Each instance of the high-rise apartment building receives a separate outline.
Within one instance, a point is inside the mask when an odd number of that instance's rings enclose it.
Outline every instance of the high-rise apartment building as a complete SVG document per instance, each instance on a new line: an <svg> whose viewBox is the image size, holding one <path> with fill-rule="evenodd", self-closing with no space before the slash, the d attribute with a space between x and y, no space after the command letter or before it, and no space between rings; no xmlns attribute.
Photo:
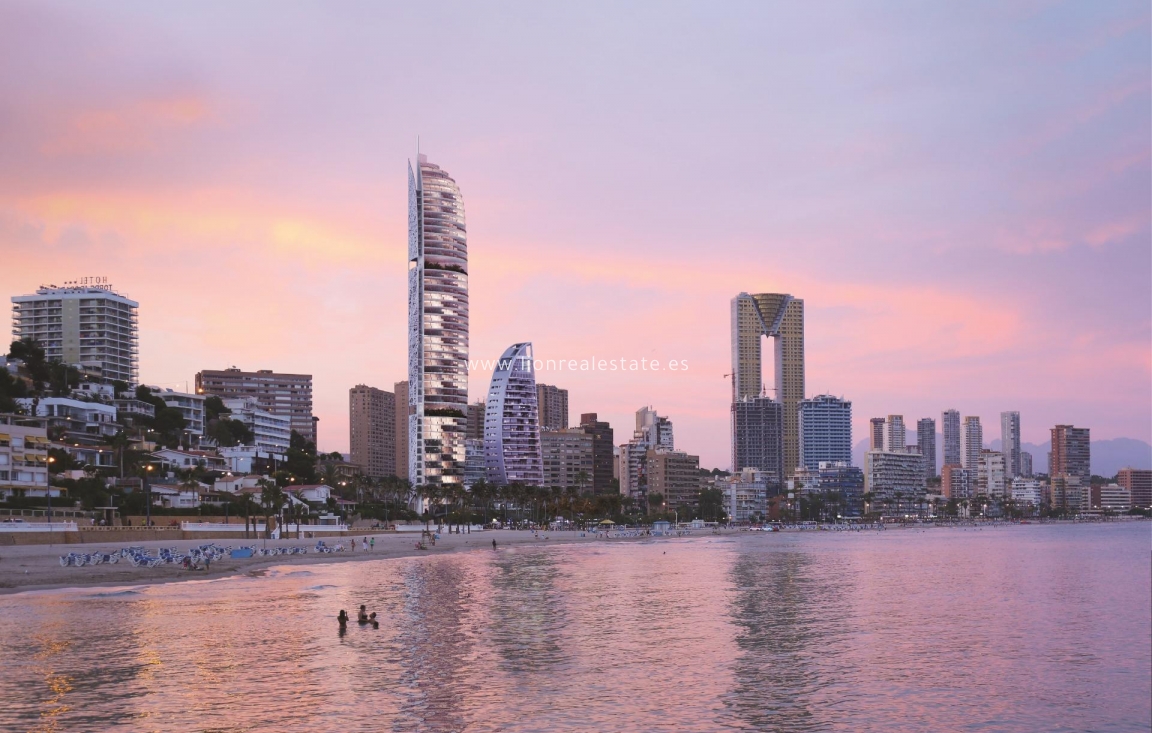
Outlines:
<svg viewBox="0 0 1152 733"><path fill-rule="evenodd" d="M1152 507L1152 469L1138 469L1127 467L1119 470L1117 483L1130 493L1131 507L1146 508Z"/></svg>
<svg viewBox="0 0 1152 733"><path fill-rule="evenodd" d="M44 349L46 358L77 366L83 371L109 381L118 380L134 386L138 383L138 303L113 291L104 278L92 277L60 287L53 285L39 287L34 294L11 297L13 316L12 336L14 340L33 339Z"/></svg>
<svg viewBox="0 0 1152 733"><path fill-rule="evenodd" d="M763 382L762 337L770 337L774 340L775 396L782 406L784 478L788 478L800 463L799 406L805 395L804 329L803 301L786 294L756 294L740 293L731 302L733 405L745 399L766 396Z"/></svg>
<svg viewBox="0 0 1152 733"><path fill-rule="evenodd" d="M902 415L889 415L885 421L884 428L884 450L889 452L902 451L906 446L906 430L904 420Z"/></svg>
<svg viewBox="0 0 1152 733"><path fill-rule="evenodd" d="M961 422L959 412L953 408L942 412L941 423L943 450L942 461L944 465L961 465L963 460L961 450Z"/></svg>
<svg viewBox="0 0 1152 733"><path fill-rule="evenodd" d="M616 469L614 454L614 432L609 423L605 421L599 421L597 413L583 413L580 420L580 429L593 438L593 455L592 487L595 494L604 494L613 492L613 482Z"/></svg>
<svg viewBox="0 0 1152 733"><path fill-rule="evenodd" d="M377 479L395 475L396 448L395 443L396 411L395 394L361 384L349 389L350 419L350 461L359 466L365 475Z"/></svg>
<svg viewBox="0 0 1152 733"><path fill-rule="evenodd" d="M558 431L568 427L568 390L551 385L537 384L537 399L541 424L541 430Z"/></svg>
<svg viewBox="0 0 1152 733"><path fill-rule="evenodd" d="M466 456L464 485L466 489L471 490L474 485L487 479L486 457L483 439L466 438L465 443Z"/></svg>
<svg viewBox="0 0 1152 733"><path fill-rule="evenodd" d="M928 418L924 418L917 421L917 443L925 460L926 477L930 479L937 477L936 440L936 429L935 420Z"/></svg>
<svg viewBox="0 0 1152 733"><path fill-rule="evenodd" d="M783 463L783 441L784 435L783 422L784 404L768 397L745 397L734 402L731 407L733 446L732 469L735 474L747 469L755 469L761 472L764 478L777 485L783 484L786 469Z"/></svg>
<svg viewBox="0 0 1152 733"><path fill-rule="evenodd" d="M648 496L658 495L662 497L662 507L650 506L650 510L662 509L670 511L685 507L691 509L698 506L701 481L698 456L690 455L682 451L667 451L655 449L649 449L647 457Z"/></svg>
<svg viewBox="0 0 1152 733"><path fill-rule="evenodd" d="M468 405L467 411L466 438L483 440L484 434L484 426L486 410L486 403L482 401L477 401Z"/></svg>
<svg viewBox="0 0 1152 733"><path fill-rule="evenodd" d="M543 472L532 347L530 342L511 345L500 358L494 371L486 405L484 441L488 481L499 486L505 486L515 483L539 487L543 482Z"/></svg>
<svg viewBox="0 0 1152 733"><path fill-rule="evenodd" d="M1090 428L1077 428L1071 425L1057 425L1051 429L1051 451L1049 455L1049 474L1053 477L1065 475L1079 477L1085 490L1089 485L1091 476L1090 457Z"/></svg>
<svg viewBox="0 0 1152 733"><path fill-rule="evenodd" d="M977 484L976 473L957 464L945 464L942 469L941 476L941 483L942 493L945 498L952 500L972 499L976 496Z"/></svg>
<svg viewBox="0 0 1152 733"><path fill-rule="evenodd" d="M666 452L674 450L673 427L670 420L657 414L653 408L646 406L637 410L635 420L636 428L629 443L620 446L619 472L621 493L626 496L630 496L643 506L647 506L649 469L647 460L651 451Z"/></svg>
<svg viewBox="0 0 1152 733"><path fill-rule="evenodd" d="M869 450L884 450L885 440L885 430L886 422L885 418L870 418Z"/></svg>
<svg viewBox="0 0 1152 733"><path fill-rule="evenodd" d="M1006 457L1003 452L984 449L981 454L977 477L978 494L995 498L1008 498L1010 493L1011 480L1006 475Z"/></svg>
<svg viewBox="0 0 1152 733"><path fill-rule="evenodd" d="M879 505L898 514L913 511L917 507L926 487L923 455L919 453L906 450L899 451L868 451L865 455L865 491L874 495L873 506Z"/></svg>
<svg viewBox="0 0 1152 733"><path fill-rule="evenodd" d="M851 402L831 395L820 395L813 398L802 400L799 409L800 451L800 464L810 470L816 470L822 462L843 462L850 466L852 459Z"/></svg>
<svg viewBox="0 0 1152 733"><path fill-rule="evenodd" d="M408 336L409 374L408 475L413 485L458 485L463 482L466 459L466 412L468 404L468 349L469 327L467 242L463 201L457 184L446 172L420 155L415 169L409 164Z"/></svg>
<svg viewBox="0 0 1152 733"><path fill-rule="evenodd" d="M975 472L979 469L980 462L980 455L983 448L983 438L981 422L979 416L965 416L963 420L961 436L961 466Z"/></svg>
<svg viewBox="0 0 1152 733"><path fill-rule="evenodd" d="M1021 462L1021 446L1020 413L1016 411L1001 412L1001 447L1005 460L1005 469L1009 479L1022 475Z"/></svg>
<svg viewBox="0 0 1152 733"><path fill-rule="evenodd" d="M224 370L204 370L195 374L196 393L206 395L215 395L223 398L252 398L264 409L271 413L289 417L292 430L311 442L316 443L316 420L313 415L312 386L312 375L280 373L265 370L248 372L232 367Z"/></svg>
<svg viewBox="0 0 1152 733"><path fill-rule="evenodd" d="M586 492L592 488L594 468L593 463L593 436L579 428L566 428L558 431L541 431L541 448L543 464L543 486L565 488L574 487Z"/></svg>
<svg viewBox="0 0 1152 733"><path fill-rule="evenodd" d="M395 437L395 474L398 478L407 480L409 467L408 431L409 423L409 411L408 382L406 380L394 383L395 421L394 433ZM481 465L483 464L481 449Z"/></svg>
<svg viewBox="0 0 1152 733"><path fill-rule="evenodd" d="M1021 474L1020 475L1026 478L1032 478L1034 473L1033 464L1033 457L1031 453L1027 451L1021 451L1020 456L1020 470Z"/></svg>

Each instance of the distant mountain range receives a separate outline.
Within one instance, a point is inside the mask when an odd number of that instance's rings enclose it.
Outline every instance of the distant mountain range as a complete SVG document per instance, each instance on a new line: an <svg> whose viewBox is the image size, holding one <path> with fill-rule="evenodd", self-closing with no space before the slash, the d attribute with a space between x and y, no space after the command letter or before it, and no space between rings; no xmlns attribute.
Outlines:
<svg viewBox="0 0 1152 733"><path fill-rule="evenodd" d="M1137 468L1152 468L1152 445L1140 440L1128 438L1116 438L1091 442L1091 465L1093 474L1108 477L1116 475L1119 469L1130 466ZM1038 473L1048 473L1048 454L1051 445L1049 441L1042 444L1022 443L1022 450L1031 453L1033 458L1033 472ZM856 443L853 452L853 464L860 467L864 467L864 455L868 449L869 441L865 439ZM937 433L937 467L942 466L942 436ZM995 439L987 446L993 450L999 450L1001 445L1000 439ZM914 430L910 437L915 439Z"/></svg>

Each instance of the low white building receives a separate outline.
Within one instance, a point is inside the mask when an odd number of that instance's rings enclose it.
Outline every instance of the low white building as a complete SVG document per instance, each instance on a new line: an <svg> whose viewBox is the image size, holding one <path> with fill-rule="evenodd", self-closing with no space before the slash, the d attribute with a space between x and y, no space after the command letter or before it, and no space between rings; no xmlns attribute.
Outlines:
<svg viewBox="0 0 1152 733"><path fill-rule="evenodd" d="M216 480L213 487L215 491L237 494L243 489L256 488L261 480L272 480L267 476L249 474L247 475L229 475Z"/></svg>
<svg viewBox="0 0 1152 733"><path fill-rule="evenodd" d="M46 419L6 414L0 414L0 499L7 500L13 497L30 497L61 496L58 487L50 487L48 479L48 454L47 423Z"/></svg>
<svg viewBox="0 0 1152 733"><path fill-rule="evenodd" d="M218 448L218 453L222 459L226 461L228 471L238 474L248 474L274 471L276 465L282 465L286 460L286 453L262 449L255 446L236 446Z"/></svg>
<svg viewBox="0 0 1152 733"><path fill-rule="evenodd" d="M1038 480L1022 477L1017 477L1012 480L1011 487L1011 495L1013 502L1022 507L1024 506L1039 507L1042 501L1042 489L1041 484Z"/></svg>
<svg viewBox="0 0 1152 733"><path fill-rule="evenodd" d="M201 505L200 496L208 487L197 482L195 487L172 484L151 484L150 489L152 505L167 508L194 509Z"/></svg>
<svg viewBox="0 0 1152 733"><path fill-rule="evenodd" d="M333 488L325 484L317 485L290 485L284 489L310 504L325 504L330 497L334 494Z"/></svg>
<svg viewBox="0 0 1152 733"><path fill-rule="evenodd" d="M1092 488L1093 497L1093 508L1115 512L1127 512L1131 507L1131 495L1128 489L1115 483Z"/></svg>
<svg viewBox="0 0 1152 733"><path fill-rule="evenodd" d="M163 448L150 454L160 462L163 468L170 470L185 470L199 466L211 470L223 471L228 470L226 460L213 453L202 451Z"/></svg>
<svg viewBox="0 0 1152 733"><path fill-rule="evenodd" d="M45 397L37 399L20 398L15 401L26 411L48 419L48 426L65 428L71 438L75 436L82 440L86 435L96 439L115 435L122 428L117 423L117 411L115 405L67 397Z"/></svg>

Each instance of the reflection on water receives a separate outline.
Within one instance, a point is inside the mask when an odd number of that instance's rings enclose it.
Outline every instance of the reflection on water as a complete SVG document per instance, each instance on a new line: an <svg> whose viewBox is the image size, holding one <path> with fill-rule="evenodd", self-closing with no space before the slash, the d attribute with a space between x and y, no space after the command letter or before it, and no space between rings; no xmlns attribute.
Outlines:
<svg viewBox="0 0 1152 733"><path fill-rule="evenodd" d="M855 535L821 533L543 547L281 569L264 577L192 582L123 590L80 590L0 596L0 731L267 731L542 731L579 729L665 731L979 730L1009 731L1150 730L1152 576L1146 523L1137 525L910 531ZM354 613L361 603L380 614L379 630L352 625L341 635L334 620L341 607Z"/></svg>

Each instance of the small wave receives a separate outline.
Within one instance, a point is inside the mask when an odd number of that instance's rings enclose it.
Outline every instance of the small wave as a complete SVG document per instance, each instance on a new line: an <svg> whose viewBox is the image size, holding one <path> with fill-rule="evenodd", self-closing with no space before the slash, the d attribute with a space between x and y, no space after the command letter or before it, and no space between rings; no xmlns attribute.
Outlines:
<svg viewBox="0 0 1152 733"><path fill-rule="evenodd" d="M91 594L89 597L94 598L105 598L125 596L140 595L143 593L138 590L120 590L118 591L113 591L102 593Z"/></svg>
<svg viewBox="0 0 1152 733"><path fill-rule="evenodd" d="M315 591L335 588L337 586L331 585L317 585L315 586L311 586L304 589L306 590Z"/></svg>

